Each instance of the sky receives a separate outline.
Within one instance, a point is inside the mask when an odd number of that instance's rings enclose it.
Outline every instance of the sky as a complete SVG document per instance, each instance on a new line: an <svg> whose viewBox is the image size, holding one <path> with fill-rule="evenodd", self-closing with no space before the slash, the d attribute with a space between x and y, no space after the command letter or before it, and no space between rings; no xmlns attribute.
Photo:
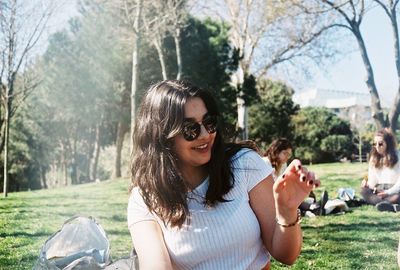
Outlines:
<svg viewBox="0 0 400 270"><path fill-rule="evenodd" d="M396 80L396 70L394 61L393 42L392 32L388 17L379 9L375 8L367 13L361 29L365 41L372 65L375 76L376 83L381 99L386 103L391 105L398 88L398 83ZM314 74L313 78L308 84L304 85L303 91L309 88L318 88L340 90L345 90L368 93L365 82L366 72L357 46L357 50L343 57L343 59L330 67L327 72L321 71ZM350 40L342 41L356 44L355 38L350 35Z"/></svg>

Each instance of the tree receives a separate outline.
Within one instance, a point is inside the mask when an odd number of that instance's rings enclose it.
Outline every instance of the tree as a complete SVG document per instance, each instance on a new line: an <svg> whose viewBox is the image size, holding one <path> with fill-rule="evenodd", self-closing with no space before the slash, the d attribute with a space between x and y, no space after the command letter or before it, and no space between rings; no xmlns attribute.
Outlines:
<svg viewBox="0 0 400 270"><path fill-rule="evenodd" d="M17 78L21 76L20 72L29 62L32 56L33 49L40 39L50 17L54 13L55 6L52 2L39 7L32 3L28 5L25 1L13 0L0 1L0 52L1 56L0 77L1 105L0 130L1 130L0 147L0 152L4 152L3 195L7 198L8 172L9 130L10 122L18 107L32 90L38 85L38 78ZM16 89L16 79L23 81L20 88Z"/></svg>
<svg viewBox="0 0 400 270"><path fill-rule="evenodd" d="M236 89L230 85L230 76L236 71L238 63L238 57L237 52L231 45L229 41L229 28L226 23L220 23L210 19L206 19L202 21L192 17L190 17L185 28L182 31L181 40L182 38L182 60L183 64L182 73L182 77L203 88L210 90L214 95L217 100L225 125L226 133L234 137L235 133L231 125L234 125L237 118L235 109ZM170 40L167 44L167 50L174 52ZM173 64L171 74L175 75L178 69Z"/></svg>
<svg viewBox="0 0 400 270"><path fill-rule="evenodd" d="M296 157L311 163L329 162L336 161L342 157L350 157L355 148L352 142L352 134L349 123L341 119L327 109L323 108L318 108L306 107L308 108L301 109L297 115L293 116L295 150Z"/></svg>
<svg viewBox="0 0 400 270"><path fill-rule="evenodd" d="M140 0L122 0L109 3L108 6L118 11L119 10L122 16L124 25L125 25L130 29L131 39L127 39L132 45L131 57L132 61L131 86L130 93L130 121L131 139L133 136L133 130L135 123L136 112L137 104L137 94L139 90L139 66L141 41L143 33L142 26L142 16L143 6L145 5L144 1ZM119 136L117 137L123 139L126 127L122 122L119 126L120 130L118 132ZM122 149L122 142L118 142L121 147L116 149ZM117 156L120 156L121 151L117 152ZM116 176L120 177L118 171ZM131 150L132 148L132 141L131 143Z"/></svg>
<svg viewBox="0 0 400 270"><path fill-rule="evenodd" d="M293 127L291 121L292 117L296 114L299 109L298 105L294 104L292 98L294 91L282 82L275 82L268 80L264 80L259 83L259 90L261 101L255 103L249 107L249 122L250 138L255 140L264 146L270 144L272 140L281 137L285 137L292 141L293 138Z"/></svg>
<svg viewBox="0 0 400 270"><path fill-rule="evenodd" d="M239 70L233 75L233 83L236 87L244 83L245 78L251 74L255 76L258 81L263 79L273 67L284 62L293 62L298 58L309 58L314 59L331 52L325 48L327 44L321 37L329 28L320 22L321 17L318 13L308 14L298 8L289 1L240 0L225 0L223 5L219 5L221 17L231 25L230 38L234 47L240 51ZM242 138L246 139L248 135L247 120L247 107L242 98L246 93L239 92L237 98L238 108L238 115L242 116L238 121L238 125L242 132Z"/></svg>
<svg viewBox="0 0 400 270"><path fill-rule="evenodd" d="M299 1L298 6L302 6L303 10L308 13L318 13L323 14L328 17L334 13L336 19L329 26L349 31L357 43L366 72L366 84L371 96L371 102L372 116L378 129L385 127L389 127L393 131L398 130L398 120L400 112L400 44L397 18L398 0L391 0L386 3L380 0L364 0L358 1L352 0L344 1L316 0L311 2ZM377 87L375 81L375 77L374 73L363 34L361 30L362 23L369 10L375 8L381 8L389 19L388 27L391 27L393 34L394 63L396 67L399 84L396 96L388 114L382 109L381 103Z"/></svg>
<svg viewBox="0 0 400 270"><path fill-rule="evenodd" d="M182 78L188 80L201 87L210 90L215 96L219 104L219 108L223 116L224 122L229 123L226 127L230 130L228 132L231 136L235 135L231 128L231 123L235 124L237 116L235 111L236 103L236 89L230 86L230 77L237 68L238 58L237 52L232 47L229 41L229 26L225 23L220 23L210 19L200 20L193 17L189 17L181 34L182 71ZM147 88L150 84L163 79L158 57L156 50L147 40L143 39L140 58L141 68L139 72L140 80L139 88L143 90ZM169 33L163 41L165 53L166 67L167 72L172 78L177 77L179 71L178 64L176 60L176 48L173 35ZM143 91L139 91L137 97L139 101Z"/></svg>

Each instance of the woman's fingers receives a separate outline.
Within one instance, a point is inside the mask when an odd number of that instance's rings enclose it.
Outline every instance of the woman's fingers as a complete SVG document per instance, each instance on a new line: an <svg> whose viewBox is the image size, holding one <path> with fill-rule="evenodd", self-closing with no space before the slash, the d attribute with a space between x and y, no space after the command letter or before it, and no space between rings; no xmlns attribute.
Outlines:
<svg viewBox="0 0 400 270"><path fill-rule="evenodd" d="M286 171L294 173L296 173L302 169L302 165L300 161L301 160L295 159L288 165L288 166L286 170Z"/></svg>
<svg viewBox="0 0 400 270"><path fill-rule="evenodd" d="M316 177L314 172L310 171L305 167L301 164L300 160L296 159L289 164L289 165L285 173L276 180L276 184L282 188L282 187L287 186L286 185L289 180L291 181L295 180L300 182L308 188L317 188L321 186L320 180Z"/></svg>
<svg viewBox="0 0 400 270"><path fill-rule="evenodd" d="M314 186L315 182L315 174L313 172L309 171L307 173L307 186Z"/></svg>
<svg viewBox="0 0 400 270"><path fill-rule="evenodd" d="M319 188L321 185L321 183L319 179L316 179L314 185L315 188Z"/></svg>

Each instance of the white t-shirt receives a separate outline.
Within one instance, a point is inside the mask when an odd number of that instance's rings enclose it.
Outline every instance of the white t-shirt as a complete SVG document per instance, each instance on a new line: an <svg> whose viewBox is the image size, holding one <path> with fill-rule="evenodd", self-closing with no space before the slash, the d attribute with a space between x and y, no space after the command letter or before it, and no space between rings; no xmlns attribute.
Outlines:
<svg viewBox="0 0 400 270"><path fill-rule="evenodd" d="M388 184L394 186L385 191L388 195L392 195L400 192L400 161L399 161L391 168L384 166L381 168L377 168L371 163L369 163L368 172L368 184L369 188L373 189L376 185L381 184ZM400 159L400 155L398 152L398 156Z"/></svg>
<svg viewBox="0 0 400 270"><path fill-rule="evenodd" d="M203 201L208 188L209 182L208 178L195 189L187 194L190 214L190 225L184 225L181 229L164 226L163 222L155 215L149 212L137 188L133 189L128 206L128 228L139 221L150 220L157 221L162 230L166 246L175 269L208 269L213 270L218 269L262 269L269 260L270 255L263 245L258 221L249 204L249 193L252 188L272 173L272 167L267 165L257 153L248 149L242 149L232 157L232 165L235 181L234 186L224 198L231 201L219 203L213 208L204 206Z"/></svg>

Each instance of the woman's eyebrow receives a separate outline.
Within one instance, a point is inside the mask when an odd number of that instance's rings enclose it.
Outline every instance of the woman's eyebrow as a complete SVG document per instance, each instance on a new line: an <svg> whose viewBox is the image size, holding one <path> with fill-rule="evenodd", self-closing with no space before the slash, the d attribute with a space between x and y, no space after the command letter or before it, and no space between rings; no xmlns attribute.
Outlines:
<svg viewBox="0 0 400 270"><path fill-rule="evenodd" d="M184 121L190 121L197 122L195 118L184 118ZM204 118L210 113L206 112L202 117L202 120L204 120Z"/></svg>

